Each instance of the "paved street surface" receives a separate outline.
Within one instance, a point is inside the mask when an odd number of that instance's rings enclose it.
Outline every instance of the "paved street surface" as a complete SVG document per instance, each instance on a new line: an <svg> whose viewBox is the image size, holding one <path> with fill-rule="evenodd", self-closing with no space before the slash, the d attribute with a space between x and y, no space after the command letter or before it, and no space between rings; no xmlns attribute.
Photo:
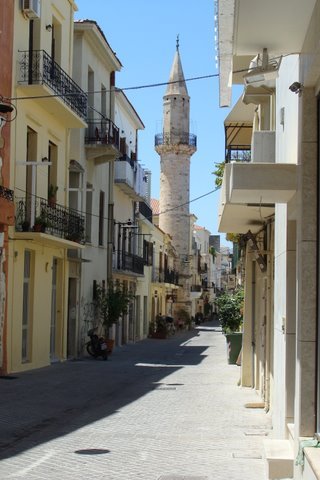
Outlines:
<svg viewBox="0 0 320 480"><path fill-rule="evenodd" d="M262 441L270 432L270 419L263 409L246 408L245 404L260 401L253 390L238 387L240 367L227 364L225 338L215 323L207 322L191 332L179 333L167 340L150 339L117 349L107 362L88 358L72 361L31 372L13 375L11 379L0 378L0 479L61 480L257 480L265 480L264 465L262 458Z"/></svg>

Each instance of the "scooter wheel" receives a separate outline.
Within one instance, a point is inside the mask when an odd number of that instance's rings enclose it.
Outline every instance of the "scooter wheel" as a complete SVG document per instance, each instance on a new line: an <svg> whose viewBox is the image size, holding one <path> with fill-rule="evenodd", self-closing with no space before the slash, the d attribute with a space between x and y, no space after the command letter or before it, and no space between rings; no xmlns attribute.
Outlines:
<svg viewBox="0 0 320 480"><path fill-rule="evenodd" d="M91 342L88 342L86 345L86 349L89 355L94 356L92 357L97 357L96 351L95 350Z"/></svg>
<svg viewBox="0 0 320 480"><path fill-rule="evenodd" d="M104 361L108 360L108 353L106 349L102 354L102 357Z"/></svg>

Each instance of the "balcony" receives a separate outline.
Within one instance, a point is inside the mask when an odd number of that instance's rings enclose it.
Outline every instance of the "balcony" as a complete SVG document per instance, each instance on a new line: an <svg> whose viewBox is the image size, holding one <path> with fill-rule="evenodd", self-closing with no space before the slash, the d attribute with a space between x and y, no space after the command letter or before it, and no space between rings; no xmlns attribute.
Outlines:
<svg viewBox="0 0 320 480"><path fill-rule="evenodd" d="M118 271L127 272L139 275L144 275L144 258L135 254L124 251L117 252L114 252L113 259L113 270Z"/></svg>
<svg viewBox="0 0 320 480"><path fill-rule="evenodd" d="M104 118L105 119L88 121L88 125L85 132L85 145L87 157L88 160L93 159L96 164L102 164L116 159L119 155L119 144L120 138L119 133L119 129L111 120Z"/></svg>
<svg viewBox="0 0 320 480"><path fill-rule="evenodd" d="M16 232L15 237L35 240L45 244L52 244L55 246L67 248L82 248L79 246L85 242L85 222L84 217L75 210L59 205L51 206L46 199L35 197L33 202L31 196L29 199L18 199L16 203Z"/></svg>
<svg viewBox="0 0 320 480"><path fill-rule="evenodd" d="M123 192L130 196L131 199L135 201L144 201L146 194L146 182L144 181L145 175L144 170L138 162L131 159L126 155L125 155L115 161L115 182Z"/></svg>
<svg viewBox="0 0 320 480"><path fill-rule="evenodd" d="M227 148L226 151L225 159L226 163L237 162L250 162L251 160L251 145L232 145Z"/></svg>
<svg viewBox="0 0 320 480"><path fill-rule="evenodd" d="M152 282L155 283L165 283L173 285L179 285L179 273L174 270L167 269L165 270L161 270L157 267L153 267L152 272Z"/></svg>
<svg viewBox="0 0 320 480"><path fill-rule="evenodd" d="M179 285L179 274L175 270L171 270L167 269L169 270L165 270L164 275L164 279L165 283L167 283L175 285Z"/></svg>
<svg viewBox="0 0 320 480"><path fill-rule="evenodd" d="M187 155L192 155L196 151L197 147L197 136L193 134L180 132L175 134L171 133L160 133L155 136L155 149L159 155L172 152L173 151L176 153L183 153Z"/></svg>
<svg viewBox="0 0 320 480"><path fill-rule="evenodd" d="M14 204L14 192L6 187L0 185L0 224L10 226L14 225L14 217L15 213Z"/></svg>
<svg viewBox="0 0 320 480"><path fill-rule="evenodd" d="M152 223L153 215L152 209L150 207L147 203L143 202L139 202L138 205L138 211L144 218L148 220Z"/></svg>
<svg viewBox="0 0 320 480"><path fill-rule="evenodd" d="M87 110L87 95L61 67L43 50L36 50L32 51L19 51L19 76L18 83L20 86L19 90L23 92L25 96L32 96L34 101L38 103L48 112L65 125L71 128L82 128L86 126Z"/></svg>
<svg viewBox="0 0 320 480"><path fill-rule="evenodd" d="M193 292L201 292L202 290L202 285L193 285L190 287L190 291Z"/></svg>
<svg viewBox="0 0 320 480"><path fill-rule="evenodd" d="M297 166L293 164L267 163L236 163L226 164L220 196L219 209L219 231L224 232L245 233L249 230L255 232L259 230L264 223L264 219L274 213L274 203L285 203L289 202L296 192L296 172Z"/></svg>

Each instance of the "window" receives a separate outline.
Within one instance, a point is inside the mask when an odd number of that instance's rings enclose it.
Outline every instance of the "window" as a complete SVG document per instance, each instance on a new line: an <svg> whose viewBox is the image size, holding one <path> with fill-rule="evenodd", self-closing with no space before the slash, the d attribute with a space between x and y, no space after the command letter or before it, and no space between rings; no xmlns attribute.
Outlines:
<svg viewBox="0 0 320 480"><path fill-rule="evenodd" d="M57 184L57 162L58 150L56 145L51 142L49 142L48 149L48 161L52 164L48 166L48 189L50 185L56 186Z"/></svg>
<svg viewBox="0 0 320 480"><path fill-rule="evenodd" d="M92 207L93 193L93 189L91 184L87 183L86 196L86 242L91 243L92 239L91 237L92 235Z"/></svg>
<svg viewBox="0 0 320 480"><path fill-rule="evenodd" d="M104 238L104 209L105 197L105 193L101 191L100 193L99 204L99 245L102 246L103 246Z"/></svg>
<svg viewBox="0 0 320 480"><path fill-rule="evenodd" d="M145 265L150 266L154 265L153 264L153 243L145 240L143 242L143 257Z"/></svg>
<svg viewBox="0 0 320 480"><path fill-rule="evenodd" d="M81 192L82 174L78 171L74 171L70 170L69 175L69 207L75 210L80 210L81 212Z"/></svg>
<svg viewBox="0 0 320 480"><path fill-rule="evenodd" d="M88 117L89 121L94 119L94 109L89 107L94 107L94 94L91 92L94 92L94 81L95 83L94 77L94 73L93 71L89 66L88 71L88 93Z"/></svg>
<svg viewBox="0 0 320 480"><path fill-rule="evenodd" d="M107 116L106 108L107 104L107 100L106 89L104 85L102 83L101 85L101 105L100 110L101 114L105 117Z"/></svg>
<svg viewBox="0 0 320 480"><path fill-rule="evenodd" d="M33 224L35 216L36 188L36 181L37 177L36 172L37 150L38 137L37 133L29 127L27 128L26 151L26 160L27 164L26 169L26 188L25 186L26 194L26 219Z"/></svg>

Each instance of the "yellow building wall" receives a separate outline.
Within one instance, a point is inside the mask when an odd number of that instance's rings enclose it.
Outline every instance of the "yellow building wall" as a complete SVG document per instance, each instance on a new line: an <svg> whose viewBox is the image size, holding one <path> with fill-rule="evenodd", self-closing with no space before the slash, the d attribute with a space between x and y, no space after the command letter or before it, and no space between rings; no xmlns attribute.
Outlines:
<svg viewBox="0 0 320 480"><path fill-rule="evenodd" d="M11 266L9 276L10 289L8 293L8 313L11 320L8 333L8 370L12 372L23 371L46 366L50 364L50 335L52 292L52 276L53 260L57 258L56 323L55 348L55 360L64 360L66 355L67 327L67 300L68 278L68 263L65 257L65 249L54 248L32 242L18 240L11 243L9 260ZM26 249L31 252L30 308L30 356L28 361L22 362L22 322L23 300L24 266L24 254Z"/></svg>

